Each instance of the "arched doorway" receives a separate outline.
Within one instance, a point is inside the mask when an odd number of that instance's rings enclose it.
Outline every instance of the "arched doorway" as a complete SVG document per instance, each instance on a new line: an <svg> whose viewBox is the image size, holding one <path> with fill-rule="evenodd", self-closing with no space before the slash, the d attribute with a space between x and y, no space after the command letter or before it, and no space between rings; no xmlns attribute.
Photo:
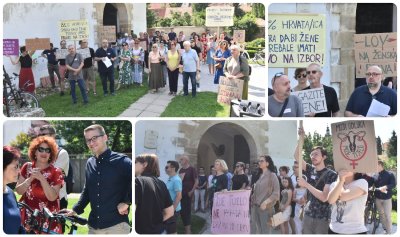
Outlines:
<svg viewBox="0 0 400 237"><path fill-rule="evenodd" d="M225 160L230 171L233 171L233 165L239 161L249 164L256 159L257 149L254 139L250 133L246 129L239 125L228 122L223 122L212 126L203 134L200 140L197 151L197 167L205 167L207 174L210 166L214 164L215 159L219 158Z"/></svg>
<svg viewBox="0 0 400 237"><path fill-rule="evenodd" d="M116 30L116 36L119 33L130 33L130 25L128 19L129 18L127 6L125 4L119 3L106 3L104 6L102 25L107 26L115 26Z"/></svg>

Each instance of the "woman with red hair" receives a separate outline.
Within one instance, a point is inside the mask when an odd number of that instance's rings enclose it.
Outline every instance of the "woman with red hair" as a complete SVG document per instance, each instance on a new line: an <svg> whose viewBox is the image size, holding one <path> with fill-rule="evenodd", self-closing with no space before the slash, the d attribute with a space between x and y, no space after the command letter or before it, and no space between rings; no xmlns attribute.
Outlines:
<svg viewBox="0 0 400 237"><path fill-rule="evenodd" d="M46 207L53 213L60 211L59 194L60 189L64 183L64 176L60 168L55 168L53 164L57 157L58 149L56 142L52 137L46 136L41 136L32 140L29 147L28 155L31 162L27 162L22 166L20 175L17 183L16 190L18 194L22 195L21 200L33 209L37 209L41 211ZM46 222L43 227L46 228L50 228L50 230L61 234L62 230L61 225ZM21 212L22 224L28 217L23 209Z"/></svg>

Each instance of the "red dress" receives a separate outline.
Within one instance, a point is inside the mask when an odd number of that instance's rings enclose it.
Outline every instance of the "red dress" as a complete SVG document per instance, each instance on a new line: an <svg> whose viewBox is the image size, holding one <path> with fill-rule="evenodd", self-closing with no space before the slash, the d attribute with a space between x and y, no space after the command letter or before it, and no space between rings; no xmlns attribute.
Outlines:
<svg viewBox="0 0 400 237"><path fill-rule="evenodd" d="M204 60L205 60L207 56L207 46L208 40L207 38L203 38L202 36L201 41L203 45L202 58Z"/></svg>
<svg viewBox="0 0 400 237"><path fill-rule="evenodd" d="M24 56L20 56L19 61L21 65L20 73L19 78L19 88L22 90L29 92L34 93L35 89L35 83L34 76L32 70L32 60L31 56L28 54Z"/></svg>
<svg viewBox="0 0 400 237"><path fill-rule="evenodd" d="M59 196L55 201L49 201L46 197L43 189L39 180L35 179L31 183L30 187L27 190L23 195L20 200L27 204L33 210L37 209L42 211L45 206L53 213L60 210ZM52 165L51 165L45 169L41 170L41 172L46 179L50 186L64 185L64 176L60 168L56 168ZM21 175L26 179L30 177L32 172L32 168L35 168L35 163L27 162L22 166L21 171ZM62 234L62 230L61 225L57 225L56 223L51 223L51 230L58 233ZM21 215L22 223L24 223L28 216L26 216L26 212L22 210ZM42 226L47 229L50 223L47 222Z"/></svg>

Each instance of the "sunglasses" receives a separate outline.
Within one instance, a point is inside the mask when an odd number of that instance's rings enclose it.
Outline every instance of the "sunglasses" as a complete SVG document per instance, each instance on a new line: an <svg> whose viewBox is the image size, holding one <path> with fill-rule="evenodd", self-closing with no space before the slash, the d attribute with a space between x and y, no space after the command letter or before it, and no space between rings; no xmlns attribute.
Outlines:
<svg viewBox="0 0 400 237"><path fill-rule="evenodd" d="M307 74L300 74L295 77L297 78L302 78L300 77L306 78L307 76Z"/></svg>
<svg viewBox="0 0 400 237"><path fill-rule="evenodd" d="M305 72L308 74L306 75L315 74L320 71L316 70L311 70L313 71L309 71Z"/></svg>
<svg viewBox="0 0 400 237"><path fill-rule="evenodd" d="M279 72L275 74L272 80L272 85L274 85L276 78L278 78L286 74L282 73L284 72Z"/></svg>
<svg viewBox="0 0 400 237"><path fill-rule="evenodd" d="M50 154L51 153L51 149L50 148L38 147L38 151L41 153L45 152L46 153Z"/></svg>

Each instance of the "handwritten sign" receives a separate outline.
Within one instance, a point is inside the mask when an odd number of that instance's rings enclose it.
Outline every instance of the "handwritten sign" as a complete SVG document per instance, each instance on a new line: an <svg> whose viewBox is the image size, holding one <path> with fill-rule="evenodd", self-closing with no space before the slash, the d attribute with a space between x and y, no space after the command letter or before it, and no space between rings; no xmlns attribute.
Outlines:
<svg viewBox="0 0 400 237"><path fill-rule="evenodd" d="M89 28L88 21L86 20L69 20L65 21L60 21L59 24L59 28L60 36L61 40L72 40L76 41L89 38Z"/></svg>
<svg viewBox="0 0 400 237"><path fill-rule="evenodd" d="M325 50L326 26L325 15L321 14L269 14L268 19L268 47L269 57L268 59L269 67L305 67L312 63L317 63L324 66Z"/></svg>
<svg viewBox="0 0 400 237"><path fill-rule="evenodd" d="M229 105L230 105L231 100L236 99L241 99L243 90L243 80L237 79L229 79L225 77L221 76L219 79L219 87L217 101L219 103L223 103Z"/></svg>
<svg viewBox="0 0 400 237"><path fill-rule="evenodd" d="M241 43L245 42L245 32L247 31L243 30L234 30L233 35L233 41Z"/></svg>
<svg viewBox="0 0 400 237"><path fill-rule="evenodd" d="M205 25L208 27L229 26L233 26L234 7L231 7L220 6L216 7L207 7L206 10L206 20Z"/></svg>
<svg viewBox="0 0 400 237"><path fill-rule="evenodd" d="M103 26L100 31L100 36L102 40L107 38L108 42L116 42L116 28L113 24L112 26Z"/></svg>
<svg viewBox="0 0 400 237"><path fill-rule="evenodd" d="M91 57L90 50L89 48L83 48L85 49L79 48L81 49L77 49L77 53L81 54L84 59L89 58Z"/></svg>
<svg viewBox="0 0 400 237"><path fill-rule="evenodd" d="M19 40L17 39L3 39L3 55L7 56L8 55L19 55Z"/></svg>
<svg viewBox="0 0 400 237"><path fill-rule="evenodd" d="M56 58L59 59L65 59L68 54L69 54L68 49L57 49L55 55L56 53Z"/></svg>
<svg viewBox="0 0 400 237"><path fill-rule="evenodd" d="M377 166L378 160L377 156L376 141L374 127L374 121L370 120L363 120L359 121L355 120L340 122L331 124L333 151L334 166L336 171L344 169L354 172L367 173L377 172Z"/></svg>
<svg viewBox="0 0 400 237"><path fill-rule="evenodd" d="M36 38L32 39L26 39L25 42L26 49L29 51L42 50L49 49L50 47L50 39L48 38Z"/></svg>
<svg viewBox="0 0 400 237"><path fill-rule="evenodd" d="M214 194L212 213L211 233L215 234L250 234L250 222L249 201L251 190L239 190L241 191L218 192Z"/></svg>
<svg viewBox="0 0 400 237"><path fill-rule="evenodd" d="M294 92L291 92L292 94L297 96L302 102L304 114L307 115L311 113L320 113L325 112L327 111L327 107L325 94L323 88L314 88L316 89L311 89Z"/></svg>
<svg viewBox="0 0 400 237"><path fill-rule="evenodd" d="M397 76L397 32L393 32L389 33L360 34L354 34L355 59L356 63L356 77L361 78L365 77L365 74L369 66L376 65L380 66L382 68L384 75L389 77L393 76Z"/></svg>

